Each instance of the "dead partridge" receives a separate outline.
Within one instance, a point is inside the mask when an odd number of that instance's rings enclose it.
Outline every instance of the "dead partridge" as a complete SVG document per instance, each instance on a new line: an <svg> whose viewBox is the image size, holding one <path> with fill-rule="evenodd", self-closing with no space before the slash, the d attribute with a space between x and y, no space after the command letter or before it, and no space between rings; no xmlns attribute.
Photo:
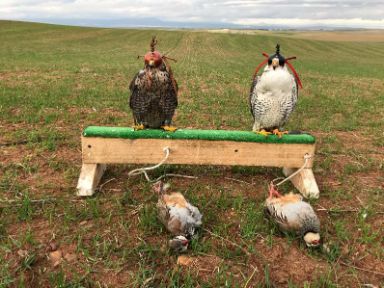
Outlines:
<svg viewBox="0 0 384 288"><path fill-rule="evenodd" d="M157 205L158 217L170 233L175 236L169 243L172 250L182 252L186 250L190 240L195 233L196 228L200 227L202 223L202 215L197 207L190 204L181 193L175 193L165 194L167 187L162 181L159 181L154 184L153 188L159 195L159 199Z"/></svg>
<svg viewBox="0 0 384 288"><path fill-rule="evenodd" d="M303 238L308 247L314 247L320 245L320 222L315 212L310 204L304 201L302 196L298 194L290 193L282 195L277 191L273 185L270 185L269 196L266 200L266 209L271 219L278 224L279 228L283 231L287 231L294 232L298 235Z"/></svg>

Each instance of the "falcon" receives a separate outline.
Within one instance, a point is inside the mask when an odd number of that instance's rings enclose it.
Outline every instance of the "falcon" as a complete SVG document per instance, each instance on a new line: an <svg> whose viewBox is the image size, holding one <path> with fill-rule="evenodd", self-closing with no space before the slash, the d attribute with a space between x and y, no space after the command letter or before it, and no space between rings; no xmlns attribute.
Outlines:
<svg viewBox="0 0 384 288"><path fill-rule="evenodd" d="M137 73L131 82L129 86L131 93L129 104L133 113L134 121L134 130L140 130L146 128L163 129L166 131L176 131L175 127L171 126L172 119L178 104L177 94L178 90L177 83L173 76L173 73L167 59L174 60L163 55L155 49L157 42L156 37L153 37L150 46L151 50L144 55L144 68Z"/></svg>
<svg viewBox="0 0 384 288"><path fill-rule="evenodd" d="M287 232L293 232L302 237L308 247L314 247L320 245L320 222L311 205L303 200L302 196L298 194L290 193L282 195L278 192L272 184L271 184L268 198L267 198L265 203L266 211L270 218L279 226L280 230Z"/></svg>
<svg viewBox="0 0 384 288"><path fill-rule="evenodd" d="M281 131L283 126L287 121L290 115L293 111L296 105L298 97L298 86L302 87L301 82L294 68L288 61L297 57L284 58L280 53L280 47L277 43L275 55L262 54L267 58L256 68L254 75L249 97L249 106L254 119L253 130L256 133L261 134L266 136L272 133L280 137L284 134L289 133L286 131ZM261 67L267 64L264 69L263 73L259 76L257 74ZM288 71L287 66L291 69L294 75Z"/></svg>
<svg viewBox="0 0 384 288"><path fill-rule="evenodd" d="M166 194L167 185L166 185L161 181L159 181L154 184L153 189L159 196L157 204L158 218L164 225L169 232L175 237L169 241L169 245L173 251L180 252L184 252L187 248L191 238L194 236L196 229L202 225L202 215L198 208L189 203L181 193L175 193Z"/></svg>

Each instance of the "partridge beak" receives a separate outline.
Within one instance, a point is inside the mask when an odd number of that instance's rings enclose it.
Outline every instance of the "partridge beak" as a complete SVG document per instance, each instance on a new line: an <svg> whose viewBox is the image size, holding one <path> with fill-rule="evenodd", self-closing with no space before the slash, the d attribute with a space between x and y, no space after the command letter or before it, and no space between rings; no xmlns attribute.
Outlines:
<svg viewBox="0 0 384 288"><path fill-rule="evenodd" d="M318 240L313 240L311 244L315 246L318 246L320 243L320 241Z"/></svg>
<svg viewBox="0 0 384 288"><path fill-rule="evenodd" d="M279 66L279 59L275 58L272 60L272 65L274 69Z"/></svg>
<svg viewBox="0 0 384 288"><path fill-rule="evenodd" d="M312 242L306 243L307 247L318 247L320 243L320 241L318 240L313 240Z"/></svg>
<svg viewBox="0 0 384 288"><path fill-rule="evenodd" d="M183 244L184 246L188 244L190 242L187 240L183 240L182 242L182 246Z"/></svg>
<svg viewBox="0 0 384 288"><path fill-rule="evenodd" d="M150 65L148 66L154 66L154 60L150 59L152 60L149 60L148 64Z"/></svg>

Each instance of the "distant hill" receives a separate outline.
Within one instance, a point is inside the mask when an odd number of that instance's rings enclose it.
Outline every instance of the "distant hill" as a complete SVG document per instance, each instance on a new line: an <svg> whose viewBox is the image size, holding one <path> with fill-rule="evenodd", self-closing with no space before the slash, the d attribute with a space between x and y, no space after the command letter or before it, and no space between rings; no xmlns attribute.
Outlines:
<svg viewBox="0 0 384 288"><path fill-rule="evenodd" d="M166 21L152 17L148 17L144 18L124 18L112 19L94 18L72 19L59 18L55 19L49 18L40 18L30 19L27 21L45 23L77 26L98 27L107 27L148 28L170 28L175 29L179 28L190 29L248 29L271 30L358 30L361 28L354 28L330 25L325 24L321 25L291 25L269 24L266 23L257 25L240 25L231 23L223 22L184 22Z"/></svg>

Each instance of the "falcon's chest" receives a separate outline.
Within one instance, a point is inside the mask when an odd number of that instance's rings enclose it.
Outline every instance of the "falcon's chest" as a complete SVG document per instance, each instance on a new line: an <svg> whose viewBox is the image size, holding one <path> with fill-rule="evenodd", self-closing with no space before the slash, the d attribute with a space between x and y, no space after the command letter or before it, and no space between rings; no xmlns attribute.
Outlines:
<svg viewBox="0 0 384 288"><path fill-rule="evenodd" d="M167 89L170 82L170 78L169 74L165 69L164 71L159 69L149 69L145 70L141 70L134 84L143 89L154 92L155 91L159 91L159 89Z"/></svg>
<svg viewBox="0 0 384 288"><path fill-rule="evenodd" d="M270 99L270 101L280 101L285 98L290 97L295 82L293 77L287 70L283 69L278 69L274 70L266 70L261 76L256 86L256 91L258 95L259 99Z"/></svg>

